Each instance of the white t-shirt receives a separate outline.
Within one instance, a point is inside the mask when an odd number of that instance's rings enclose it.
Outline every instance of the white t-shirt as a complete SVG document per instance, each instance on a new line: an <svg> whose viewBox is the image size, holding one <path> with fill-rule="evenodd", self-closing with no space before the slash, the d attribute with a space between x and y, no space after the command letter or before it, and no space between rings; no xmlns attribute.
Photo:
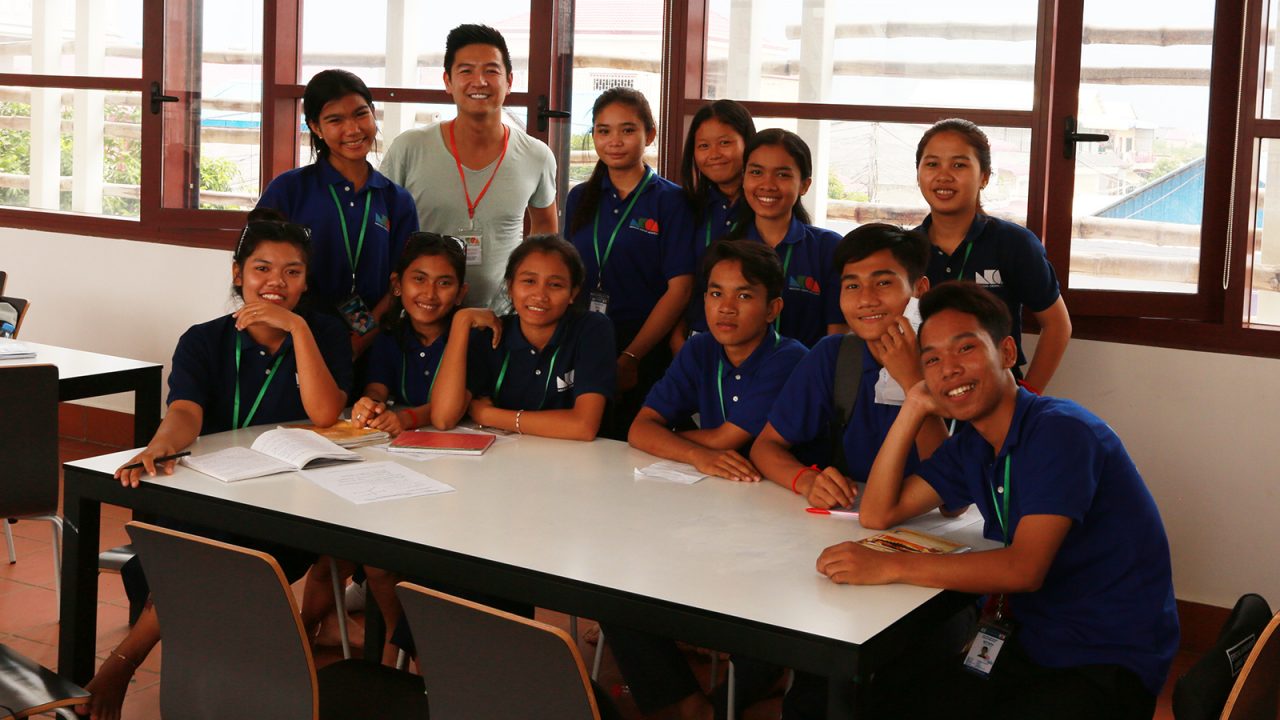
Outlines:
<svg viewBox="0 0 1280 720"><path fill-rule="evenodd" d="M474 232L482 236L481 263L467 267L468 305L500 308L505 301L501 292L503 275L509 254L522 240L526 207L546 208L556 200L556 161L547 145L516 128L511 128L507 152L495 176L494 169L497 159L484 168L474 170L465 166L466 188L473 202L493 175L493 182L476 209ZM395 139L382 160L380 171L394 182L406 188L415 200L422 230L455 236L470 226L465 195L442 122L431 126L406 131Z"/></svg>

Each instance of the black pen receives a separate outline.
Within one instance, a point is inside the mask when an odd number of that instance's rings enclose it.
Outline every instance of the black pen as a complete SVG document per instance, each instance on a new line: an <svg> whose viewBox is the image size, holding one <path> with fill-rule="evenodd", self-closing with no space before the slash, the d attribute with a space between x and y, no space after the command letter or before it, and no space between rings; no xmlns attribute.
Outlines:
<svg viewBox="0 0 1280 720"><path fill-rule="evenodd" d="M160 456L162 457L155 458L154 463L157 464L168 461L175 460L179 458L191 455L191 451L184 451L175 454ZM136 462L124 466L118 469L125 470L143 468L145 465L141 462Z"/></svg>

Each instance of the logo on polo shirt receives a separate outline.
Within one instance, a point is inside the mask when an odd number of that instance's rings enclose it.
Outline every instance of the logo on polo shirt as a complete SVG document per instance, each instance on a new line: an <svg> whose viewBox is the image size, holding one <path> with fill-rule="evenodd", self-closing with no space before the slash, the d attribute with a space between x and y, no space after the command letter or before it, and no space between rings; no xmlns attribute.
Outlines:
<svg viewBox="0 0 1280 720"><path fill-rule="evenodd" d="M817 279L810 276L799 275L788 278L788 290L796 291L814 295L820 295L821 289Z"/></svg>
<svg viewBox="0 0 1280 720"><path fill-rule="evenodd" d="M571 369L562 376L556 378L557 392L564 392L573 388L574 384L574 370Z"/></svg>
<svg viewBox="0 0 1280 720"><path fill-rule="evenodd" d="M389 217L386 214L374 213L374 225L389 233L390 229Z"/></svg>
<svg viewBox="0 0 1280 720"><path fill-rule="evenodd" d="M629 225L629 229L638 230L653 235L658 235L660 231L659 224L656 218L651 218L635 217L630 220Z"/></svg>
<svg viewBox="0 0 1280 720"><path fill-rule="evenodd" d="M974 278L976 284L983 287L1002 287L1003 283L999 269L991 269L977 272Z"/></svg>

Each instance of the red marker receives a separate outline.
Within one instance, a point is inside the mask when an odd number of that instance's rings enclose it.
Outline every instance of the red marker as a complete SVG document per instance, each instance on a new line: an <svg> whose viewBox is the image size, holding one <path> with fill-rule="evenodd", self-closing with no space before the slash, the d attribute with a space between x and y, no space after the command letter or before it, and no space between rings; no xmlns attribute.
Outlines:
<svg viewBox="0 0 1280 720"><path fill-rule="evenodd" d="M806 511L812 514L845 518L852 519L857 519L859 515L858 511L845 508L837 508L825 509L814 507L807 507Z"/></svg>

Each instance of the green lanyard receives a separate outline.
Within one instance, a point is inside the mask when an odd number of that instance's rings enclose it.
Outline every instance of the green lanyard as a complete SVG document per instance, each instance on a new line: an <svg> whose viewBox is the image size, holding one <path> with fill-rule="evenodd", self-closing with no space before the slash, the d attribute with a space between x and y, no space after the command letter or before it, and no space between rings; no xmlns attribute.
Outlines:
<svg viewBox="0 0 1280 720"><path fill-rule="evenodd" d="M724 371L724 359L722 357L718 359L717 374L717 385L719 402L721 413L722 422L728 422L727 414L724 401L723 387ZM775 347L780 344L781 338L775 330L774 335L774 343Z"/></svg>
<svg viewBox="0 0 1280 720"><path fill-rule="evenodd" d="M997 492L994 484L990 488L993 504L993 508L1004 537L1004 543L1007 548L1010 544L1008 530L1010 486L1010 476L1011 454L1006 456L1004 467L1004 477L1003 486L1000 492L1002 499L997 499Z"/></svg>
<svg viewBox="0 0 1280 720"><path fill-rule="evenodd" d="M785 283L788 282L788 275L789 265L796 243L788 245L783 264L784 288L785 290ZM774 331L780 335L780 325L782 313L780 311L773 324Z"/></svg>
<svg viewBox="0 0 1280 720"><path fill-rule="evenodd" d="M546 396L549 389L549 385L550 381L554 375L555 362L561 347L557 347L551 358L544 387L544 392L540 403L537 410L541 410L545 404ZM510 357L510 351L508 350L505 355L495 387L492 400L496 401L504 381Z"/></svg>
<svg viewBox="0 0 1280 720"><path fill-rule="evenodd" d="M712 240L711 233L712 218L709 215L705 227L705 243L704 247L709 248ZM735 221L734 223L730 225L729 230L727 234L730 235L736 230L737 224Z"/></svg>
<svg viewBox="0 0 1280 720"><path fill-rule="evenodd" d="M236 387L233 408L233 429L245 428L249 426L258 408L264 397L268 387L274 378L287 352L280 354L275 361L262 386L253 404L243 422L239 421L241 399L240 384L240 372L242 348L241 336L237 332L236 337L235 368L236 372Z"/></svg>
<svg viewBox="0 0 1280 720"><path fill-rule="evenodd" d="M641 183L634 191L632 197L623 214L615 226L610 236L603 258L600 255L598 229L601 209L597 208L593 227L593 247L598 269L597 289L601 289L605 265L609 259L616 235L626 222L636 202L654 174L651 169L646 168L646 173Z"/></svg>
<svg viewBox="0 0 1280 720"><path fill-rule="evenodd" d="M400 395L406 404L412 405L407 392L406 379L406 371L409 360L408 353L402 353L402 365L400 381ZM439 371L442 364L443 356L443 351L437 363L435 372L430 383L426 400L429 404L433 392L434 384L439 375Z"/></svg>
<svg viewBox="0 0 1280 720"><path fill-rule="evenodd" d="M354 293L356 285L356 270L361 254L366 233L372 198L372 192L367 192L365 206L356 249L353 255L345 216L338 195L331 184L328 188L337 208L345 247L352 273L352 292Z"/></svg>
<svg viewBox="0 0 1280 720"><path fill-rule="evenodd" d="M973 243L969 242L967 246L958 271L954 279L957 280L961 280L964 269L970 254L973 248Z"/></svg>

